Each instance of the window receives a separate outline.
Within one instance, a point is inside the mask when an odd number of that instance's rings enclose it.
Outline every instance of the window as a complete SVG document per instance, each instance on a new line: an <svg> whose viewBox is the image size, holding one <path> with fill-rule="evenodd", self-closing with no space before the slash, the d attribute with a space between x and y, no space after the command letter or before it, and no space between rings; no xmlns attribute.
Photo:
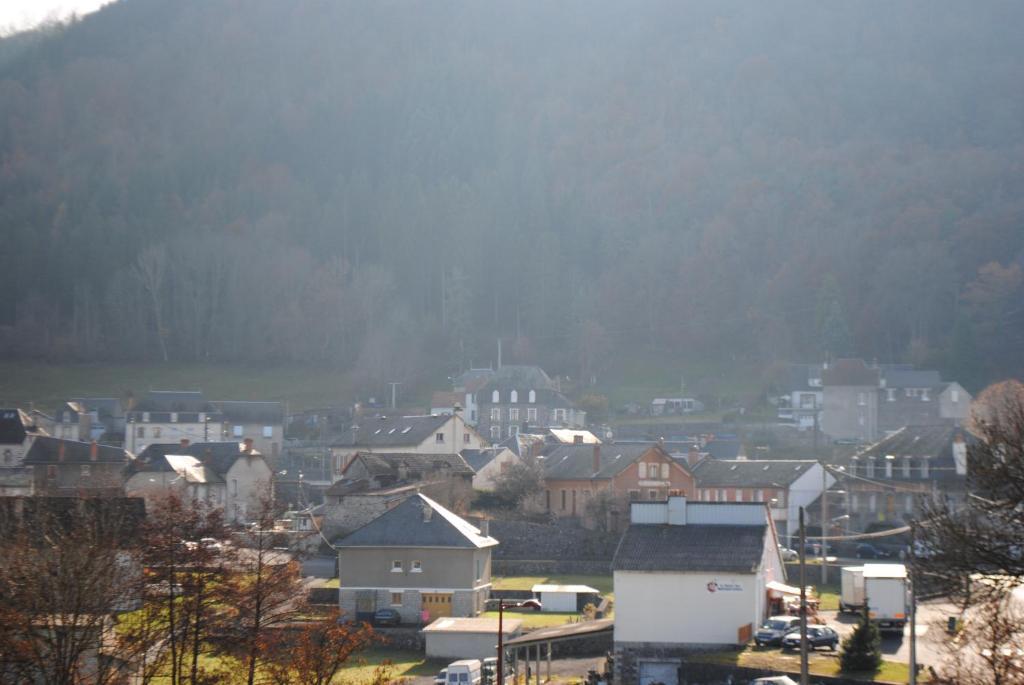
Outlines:
<svg viewBox="0 0 1024 685"><path fill-rule="evenodd" d="M906 397L911 398L918 396L918 390L915 388L906 388L905 393Z"/></svg>
<svg viewBox="0 0 1024 685"><path fill-rule="evenodd" d="M403 570L403 564L401 560L393 560L391 564L391 573L401 573Z"/></svg>
<svg viewBox="0 0 1024 685"><path fill-rule="evenodd" d="M142 422L144 422L148 423L150 420L150 416L149 412L143 412L142 415Z"/></svg>
<svg viewBox="0 0 1024 685"><path fill-rule="evenodd" d="M921 478L926 480L929 476L929 462L927 458L922 458L920 464L921 462Z"/></svg>
<svg viewBox="0 0 1024 685"><path fill-rule="evenodd" d="M667 463L662 463L661 466L661 478L664 480L668 480L670 477L670 465Z"/></svg>
<svg viewBox="0 0 1024 685"><path fill-rule="evenodd" d="M411 573L422 573L422 566L421 561L417 560L413 560L411 563Z"/></svg>
<svg viewBox="0 0 1024 685"><path fill-rule="evenodd" d="M743 489L735 489L735 501L739 502L743 502L745 497Z"/></svg>
<svg viewBox="0 0 1024 685"><path fill-rule="evenodd" d="M867 477L871 478L874 477L874 471L875 463L873 458L869 458L866 467L866 471Z"/></svg>
<svg viewBox="0 0 1024 685"><path fill-rule="evenodd" d="M650 489L648 492L648 499L652 501L657 500L658 498L658 490L654 489Z"/></svg>
<svg viewBox="0 0 1024 685"><path fill-rule="evenodd" d="M815 395L811 393L804 393L800 395L800 402L801 408L808 409L813 409L815 406Z"/></svg>
<svg viewBox="0 0 1024 685"><path fill-rule="evenodd" d="M513 403L517 403L518 401L518 393L515 389L510 392L510 402Z"/></svg>
<svg viewBox="0 0 1024 685"><path fill-rule="evenodd" d="M551 511L551 494L550 490L545 490L545 508L547 511Z"/></svg>
<svg viewBox="0 0 1024 685"><path fill-rule="evenodd" d="M477 420L477 413L476 409L474 409L470 411L471 421L475 423Z"/></svg>
<svg viewBox="0 0 1024 685"><path fill-rule="evenodd" d="M262 436L265 438L272 438L274 433L273 426L265 425L262 429Z"/></svg>
<svg viewBox="0 0 1024 685"><path fill-rule="evenodd" d="M232 495L236 497L238 496L238 483L237 479L232 479Z"/></svg>
<svg viewBox="0 0 1024 685"><path fill-rule="evenodd" d="M904 508L906 513L912 513L914 508L914 495L909 493L905 495L905 501Z"/></svg>
<svg viewBox="0 0 1024 685"><path fill-rule="evenodd" d="M921 401L926 402L930 401L929 393L929 389L926 388L921 390Z"/></svg>
<svg viewBox="0 0 1024 685"><path fill-rule="evenodd" d="M646 466L646 462L638 462L638 477L641 479L646 479L647 475Z"/></svg>
<svg viewBox="0 0 1024 685"><path fill-rule="evenodd" d="M63 423L67 424L71 422L71 417L70 412L62 412L62 423Z"/></svg>
<svg viewBox="0 0 1024 685"><path fill-rule="evenodd" d="M530 390L528 394L528 402L531 403L535 403L536 401L536 394L535 390Z"/></svg>
<svg viewBox="0 0 1024 685"><path fill-rule="evenodd" d="M174 423L178 422L178 415L175 411L170 414L170 422Z"/></svg>
<svg viewBox="0 0 1024 685"><path fill-rule="evenodd" d="M519 408L509 408L509 421L514 422L519 422Z"/></svg>
<svg viewBox="0 0 1024 685"><path fill-rule="evenodd" d="M234 425L232 429L232 433L234 437L239 438L243 437L244 431L244 427L241 425Z"/></svg>
<svg viewBox="0 0 1024 685"><path fill-rule="evenodd" d="M858 406L865 406L867 403L867 395L863 392L858 392Z"/></svg>
<svg viewBox="0 0 1024 685"><path fill-rule="evenodd" d="M567 494L566 490L562 489L561 492L561 510L564 511L566 510Z"/></svg>
<svg viewBox="0 0 1024 685"><path fill-rule="evenodd" d="M500 408L492 408L490 411L490 418L492 422L499 422L501 419L501 413Z"/></svg>
<svg viewBox="0 0 1024 685"><path fill-rule="evenodd" d="M716 501L722 502L726 501L726 493L725 489L718 489L717 494L717 499Z"/></svg>
<svg viewBox="0 0 1024 685"><path fill-rule="evenodd" d="M136 436L139 438L145 438L145 427L141 426L139 426L136 430Z"/></svg>
<svg viewBox="0 0 1024 685"><path fill-rule="evenodd" d="M466 444L470 444L471 440L471 434L467 432L464 432L463 437L463 443Z"/></svg>
<svg viewBox="0 0 1024 685"><path fill-rule="evenodd" d="M628 492L628 496L630 501L638 501L640 498L640 491L637 489L629 489Z"/></svg>
<svg viewBox="0 0 1024 685"><path fill-rule="evenodd" d="M553 419L555 423L564 423L566 419L566 411L564 408L561 408L553 410L552 415Z"/></svg>
<svg viewBox="0 0 1024 685"><path fill-rule="evenodd" d="M492 425L490 428L490 435L492 440L500 440L501 436L501 427L498 425Z"/></svg>
<svg viewBox="0 0 1024 685"><path fill-rule="evenodd" d="M518 435L519 430L519 426L516 424L512 424L508 426L508 436L511 437Z"/></svg>
<svg viewBox="0 0 1024 685"><path fill-rule="evenodd" d="M528 422L535 423L537 420L537 409L532 407L531 408L527 408L526 413L526 417Z"/></svg>
<svg viewBox="0 0 1024 685"><path fill-rule="evenodd" d="M895 388L886 388L887 398L887 402L895 402Z"/></svg>
<svg viewBox="0 0 1024 685"><path fill-rule="evenodd" d="M869 495L868 507L870 512L875 512L877 505L877 496L874 492Z"/></svg>
<svg viewBox="0 0 1024 685"><path fill-rule="evenodd" d="M583 490L583 496L585 500L590 498L591 494L590 490Z"/></svg>
<svg viewBox="0 0 1024 685"><path fill-rule="evenodd" d="M755 497L754 501L759 502L764 502L764 491L761 489L757 489L755 492Z"/></svg>
<svg viewBox="0 0 1024 685"><path fill-rule="evenodd" d="M857 471L858 462L856 459L852 459L849 465L849 472L851 476L855 476Z"/></svg>
<svg viewBox="0 0 1024 685"><path fill-rule="evenodd" d="M785 491L779 491L776 495L775 501L773 506L778 509L782 509L786 508L786 502Z"/></svg>
<svg viewBox="0 0 1024 685"><path fill-rule="evenodd" d="M402 593L398 592L390 592L391 600L391 606L402 606Z"/></svg>
<svg viewBox="0 0 1024 685"><path fill-rule="evenodd" d="M156 438L160 438L162 435L162 431L161 427L158 426L153 428L153 437Z"/></svg>
<svg viewBox="0 0 1024 685"><path fill-rule="evenodd" d="M84 464L80 466L80 475L83 477L87 477L91 476L91 465Z"/></svg>
<svg viewBox="0 0 1024 685"><path fill-rule="evenodd" d="M851 493L850 498L850 507L851 511L858 511L859 504L858 500L859 498L856 493Z"/></svg>
<svg viewBox="0 0 1024 685"><path fill-rule="evenodd" d="M483 574L483 562L481 559L477 559L475 563L476 567L476 580L478 581L482 580Z"/></svg>
<svg viewBox="0 0 1024 685"><path fill-rule="evenodd" d="M952 403L959 403L959 391L956 389L952 389L950 392L950 399Z"/></svg>
<svg viewBox="0 0 1024 685"><path fill-rule="evenodd" d="M906 457L903 459L902 474L904 478L910 478L911 472L911 468L912 460L910 457Z"/></svg>
<svg viewBox="0 0 1024 685"><path fill-rule="evenodd" d="M5 465L9 465L13 463L14 458L13 455L13 451L10 449L5 449L3 455L4 453L4 461Z"/></svg>
<svg viewBox="0 0 1024 685"><path fill-rule="evenodd" d="M893 474L893 460L889 459L886 459L885 466L885 477L891 479Z"/></svg>
<svg viewBox="0 0 1024 685"><path fill-rule="evenodd" d="M435 434L435 443L441 444L440 443L445 443L445 437L443 432L440 432Z"/></svg>
<svg viewBox="0 0 1024 685"><path fill-rule="evenodd" d="M496 403L500 402L500 394L498 390L494 390L492 393L492 403Z"/></svg>
<svg viewBox="0 0 1024 685"><path fill-rule="evenodd" d="M47 478L56 478L58 471L56 465L51 464L47 466Z"/></svg>

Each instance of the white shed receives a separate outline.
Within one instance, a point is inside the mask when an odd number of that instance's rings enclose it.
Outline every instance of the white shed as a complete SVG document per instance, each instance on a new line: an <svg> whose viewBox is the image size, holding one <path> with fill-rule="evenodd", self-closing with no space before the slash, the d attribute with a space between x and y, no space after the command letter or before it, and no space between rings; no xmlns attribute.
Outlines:
<svg viewBox="0 0 1024 685"><path fill-rule="evenodd" d="M424 634L427 658L464 659L480 659L495 656L498 639L498 618L461 618L445 617L436 620L421 630ZM503 619L502 631L506 640L520 635L523 620L507 617Z"/></svg>
<svg viewBox="0 0 1024 685"><path fill-rule="evenodd" d="M598 589L584 585L567 585L537 584L532 587L532 591L542 603L542 612L575 612L579 610L579 595L595 595L600 593Z"/></svg>

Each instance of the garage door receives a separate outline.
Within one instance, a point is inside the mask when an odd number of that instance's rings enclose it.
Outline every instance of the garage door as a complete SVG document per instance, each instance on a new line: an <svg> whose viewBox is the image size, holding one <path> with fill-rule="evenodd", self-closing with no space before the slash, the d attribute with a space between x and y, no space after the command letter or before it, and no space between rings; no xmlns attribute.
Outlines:
<svg viewBox="0 0 1024 685"><path fill-rule="evenodd" d="M427 611L431 620L441 617L448 617L452 616L452 593L424 593L422 596L422 603L423 609Z"/></svg>
<svg viewBox="0 0 1024 685"><path fill-rule="evenodd" d="M678 664L673 662L646 662L640 662L640 672L639 685L678 685Z"/></svg>

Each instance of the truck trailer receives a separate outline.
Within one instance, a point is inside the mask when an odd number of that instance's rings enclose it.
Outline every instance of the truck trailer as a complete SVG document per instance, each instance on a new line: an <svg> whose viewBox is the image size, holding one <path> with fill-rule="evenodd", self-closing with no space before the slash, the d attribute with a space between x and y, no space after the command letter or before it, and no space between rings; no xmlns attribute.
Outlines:
<svg viewBox="0 0 1024 685"><path fill-rule="evenodd" d="M866 564L860 567L846 567L842 568L841 586L840 611L854 612L863 610L866 602L869 618L877 625L882 632L902 632L907 621L908 612L907 568L902 564Z"/></svg>

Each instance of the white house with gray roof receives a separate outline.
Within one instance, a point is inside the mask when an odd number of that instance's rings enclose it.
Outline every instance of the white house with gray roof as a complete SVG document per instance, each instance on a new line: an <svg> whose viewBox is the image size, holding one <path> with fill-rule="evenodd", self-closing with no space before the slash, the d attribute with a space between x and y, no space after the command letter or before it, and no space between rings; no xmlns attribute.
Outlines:
<svg viewBox="0 0 1024 685"><path fill-rule="evenodd" d="M417 493L357 530L334 543L339 555L340 609L347 620L369 620L378 608L392 608L397 610L405 624L424 624L444 616L471 617L483 612L491 587L491 553L498 541L425 495Z"/></svg>
<svg viewBox="0 0 1024 685"><path fill-rule="evenodd" d="M679 682L679 668L686 653L699 649L717 649L747 644L757 626L766 618L769 605L769 583L785 581L784 569L773 524L763 504L690 502L684 497L673 497L661 502L634 502L631 506L631 523L621 539L612 564L616 606L614 636L616 683L657 682L673 685Z"/></svg>
<svg viewBox="0 0 1024 685"><path fill-rule="evenodd" d="M787 539L796 533L799 507L807 507L820 498L821 494L835 483L835 478L826 471L819 462L812 460L720 460L706 457L693 468L696 485L696 499L705 502L757 502L767 504L779 536Z"/></svg>

